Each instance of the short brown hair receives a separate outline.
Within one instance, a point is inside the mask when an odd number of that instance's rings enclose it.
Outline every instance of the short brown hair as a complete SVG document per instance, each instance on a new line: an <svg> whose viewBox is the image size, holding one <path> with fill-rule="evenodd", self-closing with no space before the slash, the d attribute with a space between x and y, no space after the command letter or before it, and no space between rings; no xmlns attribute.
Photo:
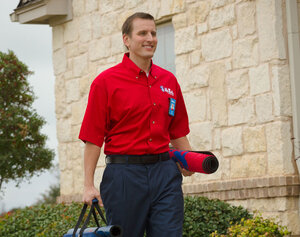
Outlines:
<svg viewBox="0 0 300 237"><path fill-rule="evenodd" d="M154 22L154 17L151 15L147 13L141 12L137 12L127 18L123 24L122 29L122 35L124 35L125 34L130 36L132 32L132 23L134 19L138 18L142 19L153 20Z"/></svg>

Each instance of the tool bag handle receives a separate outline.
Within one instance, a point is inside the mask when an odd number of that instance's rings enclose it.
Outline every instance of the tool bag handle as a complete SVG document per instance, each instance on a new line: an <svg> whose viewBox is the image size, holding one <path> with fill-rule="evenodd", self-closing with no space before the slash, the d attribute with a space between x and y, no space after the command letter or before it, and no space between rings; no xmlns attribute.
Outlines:
<svg viewBox="0 0 300 237"><path fill-rule="evenodd" d="M80 230L79 237L81 237L88 224L90 220L91 215L93 214L93 216L97 225L98 228L94 232L97 236L102 237L102 236L95 232L97 231L97 230L100 226L95 210L96 209L99 214L106 225L107 223L107 222L99 206L97 198L93 199L91 207L87 217L81 229ZM75 237L80 224L82 222L85 212L86 214L87 206L89 205L85 204L84 204L77 222L73 231L72 237Z"/></svg>

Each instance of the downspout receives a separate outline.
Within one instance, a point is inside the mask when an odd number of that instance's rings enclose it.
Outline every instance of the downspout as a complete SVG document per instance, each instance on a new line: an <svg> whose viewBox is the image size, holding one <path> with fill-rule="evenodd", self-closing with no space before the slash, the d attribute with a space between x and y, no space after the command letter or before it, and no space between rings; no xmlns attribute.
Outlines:
<svg viewBox="0 0 300 237"><path fill-rule="evenodd" d="M297 0L285 0L286 6L287 25L288 41L289 63L291 86L292 106L293 120L294 148L294 152L296 163L298 170L299 175L300 173L300 50L299 43L300 45L299 36L298 15L298 11Z"/></svg>

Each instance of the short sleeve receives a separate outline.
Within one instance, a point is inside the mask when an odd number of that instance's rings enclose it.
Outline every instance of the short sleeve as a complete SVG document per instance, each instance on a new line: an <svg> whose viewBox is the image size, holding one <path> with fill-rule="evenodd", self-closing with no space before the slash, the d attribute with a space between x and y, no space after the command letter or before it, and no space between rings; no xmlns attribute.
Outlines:
<svg viewBox="0 0 300 237"><path fill-rule="evenodd" d="M87 141L92 143L100 147L102 147L107 130L106 131L107 123L107 89L105 83L103 79L96 78L92 84L89 93L88 102L83 120L80 131L79 135L79 139L85 142Z"/></svg>
<svg viewBox="0 0 300 237"><path fill-rule="evenodd" d="M177 82L176 98L175 115L171 122L169 127L169 131L170 139L175 139L186 136L190 132L189 125L188 115L187 112L183 97L179 84Z"/></svg>

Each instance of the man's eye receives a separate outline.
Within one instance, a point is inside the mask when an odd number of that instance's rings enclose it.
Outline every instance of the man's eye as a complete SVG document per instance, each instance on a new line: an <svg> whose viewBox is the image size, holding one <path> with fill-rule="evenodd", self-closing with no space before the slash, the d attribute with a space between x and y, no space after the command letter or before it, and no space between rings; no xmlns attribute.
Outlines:
<svg viewBox="0 0 300 237"><path fill-rule="evenodd" d="M156 36L156 32L153 32L151 33L154 38Z"/></svg>
<svg viewBox="0 0 300 237"><path fill-rule="evenodd" d="M141 35L145 35L148 34L144 31L142 31L138 34Z"/></svg>

